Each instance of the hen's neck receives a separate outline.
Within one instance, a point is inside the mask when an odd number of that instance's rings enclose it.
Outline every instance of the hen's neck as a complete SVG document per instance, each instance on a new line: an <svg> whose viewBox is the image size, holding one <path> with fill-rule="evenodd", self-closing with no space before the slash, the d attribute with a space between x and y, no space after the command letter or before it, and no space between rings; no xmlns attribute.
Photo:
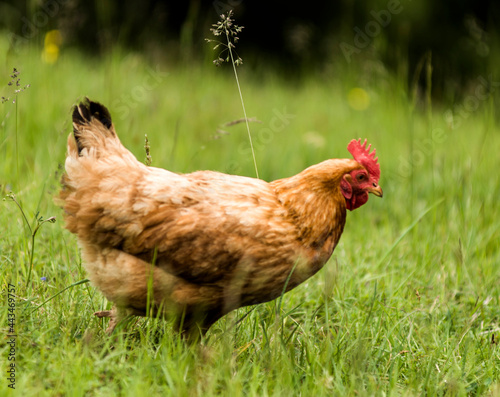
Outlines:
<svg viewBox="0 0 500 397"><path fill-rule="evenodd" d="M322 251L329 257L341 236L345 222L346 214L346 203L340 189L340 180L348 172L361 166L355 160L329 160L311 167L292 177L275 181L271 183L276 192L279 199L288 212L291 221L296 225L298 232L298 238L303 245L313 249Z"/></svg>

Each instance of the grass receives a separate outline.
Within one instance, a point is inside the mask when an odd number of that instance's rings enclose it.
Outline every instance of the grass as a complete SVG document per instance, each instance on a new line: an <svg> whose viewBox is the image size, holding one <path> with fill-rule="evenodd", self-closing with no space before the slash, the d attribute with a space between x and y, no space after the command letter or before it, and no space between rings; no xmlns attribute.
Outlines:
<svg viewBox="0 0 500 397"><path fill-rule="evenodd" d="M349 156L346 147L351 138L366 137L378 150L384 199L371 198L366 205L348 215L346 230L331 260L320 273L279 300L230 314L214 325L201 345L189 346L172 333L172 324L154 319L133 321L114 338L105 337L106 322L91 315L110 304L87 282L75 238L63 228L62 211L51 202L58 189L66 138L71 129L69 108L84 95L108 105L123 143L144 160L144 133L148 135L153 165L181 172L208 169L254 176L255 170L244 124L224 128L229 134L216 132L225 122L241 118L241 108L230 70L217 70L209 63L185 68L147 62L139 55L114 51L102 60L89 59L67 49L55 65L40 63L40 49L31 45L0 66L0 87L6 86L13 67L19 68L23 84L31 84L29 91L19 93L17 114L11 102L0 105L0 192L4 198L12 189L34 231L40 216L57 220L38 229L31 271L32 235L14 201L0 202L0 277L3 289L12 283L16 290L16 389L24 395L52 396L167 395L177 396L404 395L499 395L500 356L497 341L500 337L499 177L500 128L495 113L500 96L494 91L475 110L457 115L453 126L447 106L435 104L430 115L414 106L400 81L371 70L363 81L328 74L291 84L270 73L258 80L245 68L238 69L249 115L263 122L251 126L261 179L270 180L291 175L326 158ZM371 99L364 111L353 109L346 100L353 87L363 88ZM6 336L8 332L7 294L0 303L0 325ZM8 336L0 340L1 371L8 371ZM7 53L6 40L0 39L0 53ZM0 388L7 389L7 379L3 376Z"/></svg>

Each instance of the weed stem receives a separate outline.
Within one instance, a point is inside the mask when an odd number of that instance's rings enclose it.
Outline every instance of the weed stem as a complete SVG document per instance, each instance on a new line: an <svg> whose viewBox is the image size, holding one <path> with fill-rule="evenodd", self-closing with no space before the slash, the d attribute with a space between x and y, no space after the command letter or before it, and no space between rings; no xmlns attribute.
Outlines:
<svg viewBox="0 0 500 397"><path fill-rule="evenodd" d="M228 48L235 77L242 106L248 135L254 164L257 179L259 175L253 143L250 131L248 119L244 102L240 85L232 50L231 47L232 46L227 28L226 27L225 31L228 44Z"/></svg>

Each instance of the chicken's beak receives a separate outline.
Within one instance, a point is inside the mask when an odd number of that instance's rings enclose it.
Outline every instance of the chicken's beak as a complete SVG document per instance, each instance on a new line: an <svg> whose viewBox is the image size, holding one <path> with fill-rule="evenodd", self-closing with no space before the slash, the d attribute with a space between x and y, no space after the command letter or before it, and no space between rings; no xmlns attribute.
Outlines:
<svg viewBox="0 0 500 397"><path fill-rule="evenodd" d="M383 192L381 188L378 184L374 183L372 188L368 189L369 193L371 193L379 197L383 197Z"/></svg>

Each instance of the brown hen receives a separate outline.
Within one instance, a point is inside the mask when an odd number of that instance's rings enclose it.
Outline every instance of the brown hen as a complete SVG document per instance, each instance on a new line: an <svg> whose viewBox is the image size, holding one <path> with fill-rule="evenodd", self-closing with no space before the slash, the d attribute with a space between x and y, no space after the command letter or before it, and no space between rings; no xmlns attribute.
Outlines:
<svg viewBox="0 0 500 397"><path fill-rule="evenodd" d="M142 164L122 145L116 133L108 111L102 104L86 100L73 109L74 130L68 140L68 150L60 198L65 212L66 227L77 235L86 269L92 283L115 305L113 310L95 313L100 317L111 317L108 333L112 331L120 318L127 314L146 315L160 311L177 319L177 327L189 337L202 335L219 318L236 308L269 301L294 288L316 273L328 261L340 238L344 227L347 209L353 210L366 202L370 192L382 198L382 191L378 184L380 169L373 152L359 141L353 140L347 147L355 159L331 159L310 167L295 176L271 182L210 171L201 171L182 175Z"/></svg>

